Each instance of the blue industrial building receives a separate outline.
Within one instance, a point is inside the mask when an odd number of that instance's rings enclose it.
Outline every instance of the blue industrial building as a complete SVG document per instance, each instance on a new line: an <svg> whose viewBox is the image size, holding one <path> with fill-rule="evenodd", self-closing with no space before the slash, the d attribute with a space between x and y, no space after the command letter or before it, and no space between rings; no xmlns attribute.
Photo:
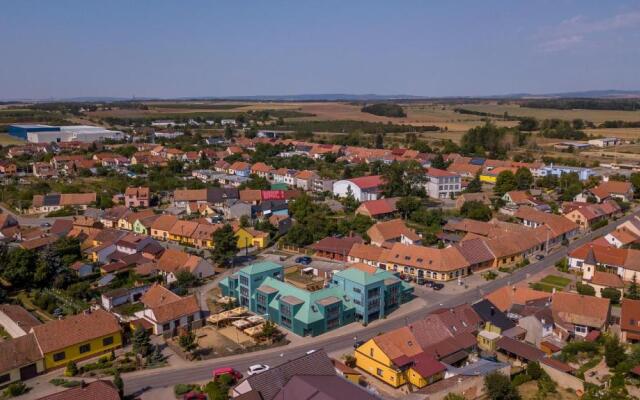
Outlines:
<svg viewBox="0 0 640 400"><path fill-rule="evenodd" d="M556 165L550 164L552 165L547 165L541 168L537 171L537 175L542 177L551 175L559 177L564 174L576 173L581 181L587 180L591 176L595 174L593 170L589 168Z"/></svg>
<svg viewBox="0 0 640 400"><path fill-rule="evenodd" d="M60 131L60 127L51 126L38 124L14 124L9 126L8 131L9 135L22 139L27 140L27 136L29 132L56 132Z"/></svg>

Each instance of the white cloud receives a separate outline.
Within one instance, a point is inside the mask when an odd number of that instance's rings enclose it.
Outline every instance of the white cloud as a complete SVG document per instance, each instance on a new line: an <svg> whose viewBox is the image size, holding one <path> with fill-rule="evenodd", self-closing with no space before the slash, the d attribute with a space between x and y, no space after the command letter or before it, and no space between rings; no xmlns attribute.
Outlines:
<svg viewBox="0 0 640 400"><path fill-rule="evenodd" d="M547 27L542 30L535 36L538 49L545 52L553 52L566 50L574 47L590 39L596 38L598 34L633 28L640 27L640 11L630 11L599 20L590 19L580 15L561 21L556 27Z"/></svg>

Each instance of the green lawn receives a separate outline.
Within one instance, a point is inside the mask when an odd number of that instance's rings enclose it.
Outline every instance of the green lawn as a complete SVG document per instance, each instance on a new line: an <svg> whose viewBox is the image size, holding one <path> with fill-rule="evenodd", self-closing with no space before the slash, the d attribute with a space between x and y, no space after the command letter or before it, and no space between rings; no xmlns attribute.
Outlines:
<svg viewBox="0 0 640 400"><path fill-rule="evenodd" d="M566 287L571 281L570 279L555 275L548 275L542 279L541 282L550 285L562 288Z"/></svg>
<svg viewBox="0 0 640 400"><path fill-rule="evenodd" d="M532 283L531 282L530 287L535 290L547 292L552 293L554 289L558 290L558 287L541 282L535 282L537 283Z"/></svg>

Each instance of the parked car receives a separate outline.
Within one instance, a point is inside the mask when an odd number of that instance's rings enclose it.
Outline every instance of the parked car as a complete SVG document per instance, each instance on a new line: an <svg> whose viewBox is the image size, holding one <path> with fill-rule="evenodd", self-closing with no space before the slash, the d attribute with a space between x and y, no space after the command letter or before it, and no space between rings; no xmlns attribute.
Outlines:
<svg viewBox="0 0 640 400"><path fill-rule="evenodd" d="M544 259L545 258L544 255L540 254L539 254L535 256L535 259L539 261Z"/></svg>
<svg viewBox="0 0 640 400"><path fill-rule="evenodd" d="M443 287L444 289L444 284L440 283L433 283L432 287L434 291L435 290L438 291L442 289Z"/></svg>
<svg viewBox="0 0 640 400"><path fill-rule="evenodd" d="M49 222L45 222L40 225L42 227L51 227L51 224Z"/></svg>
<svg viewBox="0 0 640 400"><path fill-rule="evenodd" d="M213 379L216 380L225 375L231 376L234 382L239 380L242 379L243 375L238 371L233 368L229 367L221 367L223 368L218 368L213 370Z"/></svg>
<svg viewBox="0 0 640 400"><path fill-rule="evenodd" d="M312 349L308 351L304 354L309 355L315 353L317 350L316 349Z"/></svg>
<svg viewBox="0 0 640 400"><path fill-rule="evenodd" d="M252 375L258 374L266 371L270 369L271 368L267 365L261 364L256 364L250 366L247 371L247 375L251 376Z"/></svg>
<svg viewBox="0 0 640 400"><path fill-rule="evenodd" d="M295 262L304 265L308 265L312 263L312 258L308 256L302 256L295 259Z"/></svg>
<svg viewBox="0 0 640 400"><path fill-rule="evenodd" d="M433 287L434 282L430 280L426 280L425 282L425 286L429 287Z"/></svg>
<svg viewBox="0 0 640 400"><path fill-rule="evenodd" d="M183 397L183 400L207 400L207 396L205 394L196 392L188 392L190 393L186 393Z"/></svg>
<svg viewBox="0 0 640 400"><path fill-rule="evenodd" d="M357 340L359 341L355 341L353 347L356 349L361 346L366 342L362 340Z"/></svg>

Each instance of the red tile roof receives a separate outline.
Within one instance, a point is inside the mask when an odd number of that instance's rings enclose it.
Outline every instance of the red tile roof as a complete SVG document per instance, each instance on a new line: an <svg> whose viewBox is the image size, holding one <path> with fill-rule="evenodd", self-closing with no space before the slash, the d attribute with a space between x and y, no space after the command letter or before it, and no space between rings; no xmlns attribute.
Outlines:
<svg viewBox="0 0 640 400"><path fill-rule="evenodd" d="M361 189L371 189L379 187L384 184L384 180L383 176L379 175L372 176L367 176L348 179L351 182L357 186Z"/></svg>

